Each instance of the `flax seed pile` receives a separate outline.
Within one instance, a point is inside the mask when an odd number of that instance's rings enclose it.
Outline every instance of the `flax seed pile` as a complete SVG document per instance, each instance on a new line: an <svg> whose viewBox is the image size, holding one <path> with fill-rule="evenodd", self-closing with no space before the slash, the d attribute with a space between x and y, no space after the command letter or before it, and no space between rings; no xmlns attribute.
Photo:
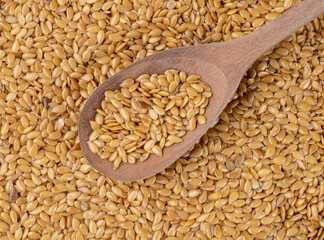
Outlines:
<svg viewBox="0 0 324 240"><path fill-rule="evenodd" d="M324 61L324 15L311 22L261 57L248 71L233 98L216 123L189 152L164 171L146 180L134 182L117 182L103 176L91 168L81 152L77 132L79 114L87 99L98 85L117 72L144 57L167 48L229 40L240 37L267 23L298 2L293 0L207 0L183 0L175 1L151 0L80 1L52 0L2 0L0 4L0 240L11 239L158 239L174 240L179 239L239 239L313 239L322 240L324 236L324 159L323 155L324 141L323 129L324 123L323 67Z"/></svg>
<svg viewBox="0 0 324 240"><path fill-rule="evenodd" d="M209 85L201 81L199 75L188 75L182 71L171 69L162 74L144 74L140 76L135 80L131 78L125 80L119 85L120 89L106 91L104 100L101 103L101 108L96 109L96 115L94 119L89 122L92 130L88 140L88 144L90 151L98 154L102 158L112 162L114 169L117 169L121 163L134 163L140 161L145 161L152 153L158 156L163 156L163 147L168 147L183 141L183 137L187 131L191 131L195 129L198 124L206 124L205 108L208 104L212 93Z"/></svg>

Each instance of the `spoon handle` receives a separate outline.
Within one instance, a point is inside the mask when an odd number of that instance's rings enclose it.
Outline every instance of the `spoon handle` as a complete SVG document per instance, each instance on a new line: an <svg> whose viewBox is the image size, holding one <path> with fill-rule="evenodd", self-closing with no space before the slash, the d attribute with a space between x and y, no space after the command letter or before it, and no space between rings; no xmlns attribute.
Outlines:
<svg viewBox="0 0 324 240"><path fill-rule="evenodd" d="M237 40L242 42L241 48L245 53L246 59L249 59L251 65L261 55L283 40L308 23L318 16L324 13L324 0L303 0L295 6L279 16L275 19L259 29L245 37Z"/></svg>

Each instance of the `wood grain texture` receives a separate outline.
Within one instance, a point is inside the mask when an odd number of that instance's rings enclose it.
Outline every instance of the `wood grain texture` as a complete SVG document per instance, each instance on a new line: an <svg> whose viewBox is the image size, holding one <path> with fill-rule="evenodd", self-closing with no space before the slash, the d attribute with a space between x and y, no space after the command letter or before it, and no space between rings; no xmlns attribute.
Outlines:
<svg viewBox="0 0 324 240"><path fill-rule="evenodd" d="M263 27L248 35L239 39L227 42L213 44L199 45L168 50L157 53L135 63L113 76L96 89L86 103L81 114L79 122L79 137L82 150L86 158L98 171L107 176L117 180L126 181L133 181L149 177L159 172L167 167L180 157L194 144L198 141L201 137L212 125L230 100L237 88L243 75L251 64L263 53L271 48L319 15L324 13L324 0L305 0L300 3ZM162 74L169 69L177 69L185 72L190 75L197 74L201 76L201 80L207 83L211 86L213 94L206 109L205 117L207 118L207 123L203 125L197 125L196 130L187 132L185 136L183 137L184 141L163 149L163 156L159 157L152 153L147 160L143 162L138 162L134 164L122 163L117 170L113 170L113 162L100 158L99 155L92 153L89 148L87 142L92 131L89 121L94 119L96 113L96 109L101 107L101 103L104 98L104 91L118 89L121 82L127 78L136 78L142 74Z"/></svg>

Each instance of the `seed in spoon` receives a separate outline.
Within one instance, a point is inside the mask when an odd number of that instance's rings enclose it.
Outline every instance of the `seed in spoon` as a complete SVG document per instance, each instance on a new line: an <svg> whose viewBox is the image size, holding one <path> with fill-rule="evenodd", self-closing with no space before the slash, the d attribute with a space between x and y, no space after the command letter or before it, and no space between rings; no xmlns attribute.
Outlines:
<svg viewBox="0 0 324 240"><path fill-rule="evenodd" d="M140 76L135 80L130 78L123 81L120 85L120 89L112 91L110 90L105 92L105 98L101 104L101 109L98 109L94 121L89 122L93 131L90 136L88 143L90 149L93 153L97 153L102 158L108 159L114 163L114 169L117 169L122 162L129 163L134 163L137 161L145 161L151 153L162 157L163 148L183 141L183 137L187 131L196 129L197 124L206 124L206 119L203 114L212 94L211 89L209 85L201 81L198 75L188 75L184 72L173 70L168 70L162 75L154 74L152 75L144 74Z"/></svg>

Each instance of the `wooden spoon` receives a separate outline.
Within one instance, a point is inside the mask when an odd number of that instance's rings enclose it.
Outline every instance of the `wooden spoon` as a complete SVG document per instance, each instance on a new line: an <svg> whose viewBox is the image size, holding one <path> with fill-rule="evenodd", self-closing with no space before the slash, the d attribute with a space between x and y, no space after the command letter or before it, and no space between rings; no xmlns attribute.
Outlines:
<svg viewBox="0 0 324 240"><path fill-rule="evenodd" d="M146 178L156 174L167 167L174 162L199 140L214 123L217 118L230 100L237 88L244 74L252 63L262 54L306 24L324 12L324 0L302 0L298 5L287 11L263 27L248 35L240 38L236 40L214 44L198 45L173 49L160 52L152 55L131 65L113 76L96 89L86 103L81 114L79 124L79 137L82 150L86 158L98 171L107 176L117 180L128 181L133 181ZM101 103L104 98L105 91L118 89L121 82L128 78L136 78L142 74L162 74L169 69L176 69L184 71L188 74L197 74L201 76L201 80L208 83L211 86L213 94L207 107L205 115L207 119L207 123L203 125L198 125L194 131L188 131L184 137L184 141L173 145L174 146L164 148L162 158L152 153L146 161L133 164L126 163L122 163L117 170L113 170L113 163L107 159L103 159L90 151L87 142L92 131L89 121L94 119L96 113L96 109L101 107Z"/></svg>

